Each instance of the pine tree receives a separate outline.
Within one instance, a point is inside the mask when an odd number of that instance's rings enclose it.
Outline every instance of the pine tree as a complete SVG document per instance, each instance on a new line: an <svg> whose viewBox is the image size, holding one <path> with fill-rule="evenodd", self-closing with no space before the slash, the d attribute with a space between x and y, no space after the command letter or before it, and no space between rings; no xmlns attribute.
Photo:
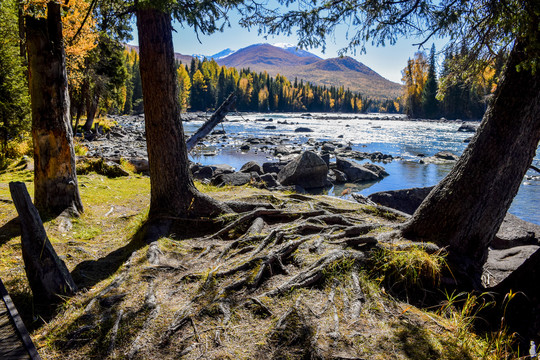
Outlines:
<svg viewBox="0 0 540 360"><path fill-rule="evenodd" d="M436 99L438 88L436 76L435 48L434 43L431 48L429 60L429 66L426 83L423 89L422 96L422 105L424 116L428 118L433 118L437 117L439 113L438 106L438 100Z"/></svg>

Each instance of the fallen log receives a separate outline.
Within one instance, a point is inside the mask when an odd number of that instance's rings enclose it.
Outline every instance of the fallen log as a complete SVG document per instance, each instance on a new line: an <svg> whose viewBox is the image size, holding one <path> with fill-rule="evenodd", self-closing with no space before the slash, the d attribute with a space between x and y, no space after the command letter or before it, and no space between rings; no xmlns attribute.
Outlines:
<svg viewBox="0 0 540 360"><path fill-rule="evenodd" d="M228 97L210 118L186 141L187 151L190 152L200 140L204 138L207 134L211 132L214 128L218 124L223 121L228 112L232 109L235 104L236 100L236 96L233 92Z"/></svg>
<svg viewBox="0 0 540 360"><path fill-rule="evenodd" d="M22 254L25 265L26 274L35 299L47 299L48 301L57 302L61 300L63 296L71 296L77 291L77 287L74 282L65 264L58 256L48 238L41 219L37 210L33 204L26 188L26 185L22 182L10 182L9 186L12 198L19 216L21 231Z"/></svg>

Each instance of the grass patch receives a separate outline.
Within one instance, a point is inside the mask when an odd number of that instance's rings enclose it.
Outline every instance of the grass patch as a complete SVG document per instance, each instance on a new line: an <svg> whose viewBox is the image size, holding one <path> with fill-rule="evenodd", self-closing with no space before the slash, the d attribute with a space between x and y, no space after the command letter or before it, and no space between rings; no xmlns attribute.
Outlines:
<svg viewBox="0 0 540 360"><path fill-rule="evenodd" d="M403 251L393 249L387 247L383 247L373 251L370 258L370 274L374 278L390 292L400 297L404 297L411 300L421 300L425 295L425 291L435 288L439 284L442 270L445 265L444 256L438 253L433 254L429 254L421 248L416 247Z"/></svg>

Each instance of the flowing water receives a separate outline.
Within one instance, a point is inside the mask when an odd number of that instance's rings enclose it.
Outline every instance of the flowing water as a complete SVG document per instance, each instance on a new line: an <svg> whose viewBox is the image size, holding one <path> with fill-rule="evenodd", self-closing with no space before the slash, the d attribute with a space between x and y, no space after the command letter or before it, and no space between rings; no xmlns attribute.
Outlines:
<svg viewBox="0 0 540 360"><path fill-rule="evenodd" d="M202 153L191 156L192 160L208 165L219 164L229 164L238 170L246 161L254 160L260 163L279 160L259 145L254 146L248 151L240 151L240 147L247 139L254 138L263 140L270 137L277 138L283 144L309 149L307 142L309 138L319 141L328 141L339 142L350 145L353 150L365 152L379 152L402 158L382 165L390 175L377 182L358 184L344 184L328 190L329 195L340 196L345 187L352 187L353 191L366 195L379 191L431 186L440 181L450 170L453 165L420 164L420 156L431 156L441 151L450 151L460 156L467 145L466 140L474 134L456 131L462 123L456 122L410 121L399 115L372 114L368 115L324 114L282 114L247 114L227 116L227 121L216 128L225 130L227 137L211 145ZM540 224L540 174L529 170L511 207L510 212L527 221ZM184 122L185 133L190 134L200 127L202 121ZM305 133L294 132L299 127L309 127L313 132ZM540 151L538 151L533 164L540 168Z"/></svg>

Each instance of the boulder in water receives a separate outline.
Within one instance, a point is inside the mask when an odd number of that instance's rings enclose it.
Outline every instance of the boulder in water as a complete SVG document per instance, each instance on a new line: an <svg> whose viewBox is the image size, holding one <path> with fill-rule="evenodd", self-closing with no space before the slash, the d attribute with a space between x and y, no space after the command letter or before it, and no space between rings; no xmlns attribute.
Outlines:
<svg viewBox="0 0 540 360"><path fill-rule="evenodd" d="M349 181L354 182L371 181L378 180L382 179L385 175L383 174L384 168L378 166L375 171L375 168L370 166L374 171L364 165L361 165L351 160L345 159L346 158L336 157L336 163L337 169L345 173Z"/></svg>
<svg viewBox="0 0 540 360"><path fill-rule="evenodd" d="M299 185L305 189L316 188L327 186L327 181L328 167L323 159L312 151L306 151L289 163L278 173L278 181L283 185Z"/></svg>
<svg viewBox="0 0 540 360"><path fill-rule="evenodd" d="M257 162L253 161L250 161L246 163L241 167L240 172L247 173L255 172L256 173L260 175L263 174L262 168L261 167Z"/></svg>

